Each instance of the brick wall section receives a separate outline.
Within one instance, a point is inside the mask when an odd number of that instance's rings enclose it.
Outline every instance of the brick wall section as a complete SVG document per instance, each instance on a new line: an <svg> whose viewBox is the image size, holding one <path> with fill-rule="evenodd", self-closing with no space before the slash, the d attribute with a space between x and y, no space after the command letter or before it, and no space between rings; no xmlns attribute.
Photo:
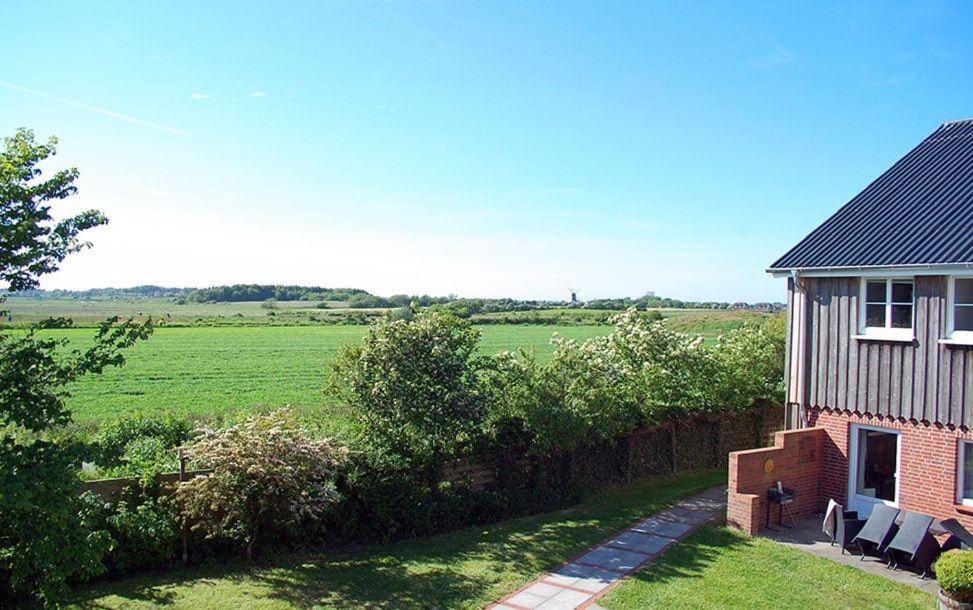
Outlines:
<svg viewBox="0 0 973 610"><path fill-rule="evenodd" d="M826 433L822 427L776 432L774 446L764 448L732 452L729 456L727 523L749 534L754 534L764 527L767 507L767 490L775 485L778 480L786 487L796 491L795 502L788 507L796 518L810 516L821 510L822 504L821 488L824 446ZM775 521L778 515L776 505L772 505L770 519Z"/></svg>
<svg viewBox="0 0 973 610"><path fill-rule="evenodd" d="M967 429L876 415L824 409L810 409L807 416L810 428L778 433L774 447L730 453L728 523L752 535L764 526L766 489L780 479L785 486L798 489L795 515L810 516L821 512L830 497L847 506L851 429L854 423L900 431L899 508L930 514L940 519L955 518L973 532L973 509L956 503L960 440L973 440L973 432ZM803 459L798 439L804 436L814 436L817 456L816 466ZM767 474L763 468L767 459L774 459L774 470ZM813 480L816 471L818 480L816 493Z"/></svg>
<svg viewBox="0 0 973 610"><path fill-rule="evenodd" d="M924 422L864 414L827 410L811 410L809 414L809 423L826 431L827 437L824 449L825 465L822 476L822 494L825 500L832 497L844 505L847 494L850 447L849 442L852 424L860 424L900 430L899 507L936 516L941 519L955 518L973 532L973 508L956 504L959 444L960 440L973 440L973 434L968 430Z"/></svg>

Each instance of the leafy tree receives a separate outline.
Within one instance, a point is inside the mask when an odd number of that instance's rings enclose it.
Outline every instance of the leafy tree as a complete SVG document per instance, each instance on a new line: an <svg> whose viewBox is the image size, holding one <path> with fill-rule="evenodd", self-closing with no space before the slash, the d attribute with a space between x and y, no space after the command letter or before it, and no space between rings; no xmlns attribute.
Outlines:
<svg viewBox="0 0 973 610"><path fill-rule="evenodd" d="M347 459L347 449L334 444L330 439L311 440L286 409L252 417L241 424L217 431L206 431L189 449L193 462L200 466L214 469L211 473L180 484L176 495L183 503L184 514L194 528L211 538L226 538L243 543L248 559L252 557L255 544L259 541L267 542L276 536L299 533L301 524L321 517L339 498L334 483L339 468Z"/></svg>
<svg viewBox="0 0 973 610"><path fill-rule="evenodd" d="M387 319L370 328L361 345L346 347L334 363L333 386L360 416L365 443L397 456L426 471L431 481L435 480L439 466L472 443L479 432L485 408L476 377L482 361L475 355L480 332L448 312L425 310L415 313L411 318Z"/></svg>
<svg viewBox="0 0 973 610"><path fill-rule="evenodd" d="M129 321L119 324L114 318L100 325L91 348L70 350L65 341L38 334L40 330L65 325L70 320L49 320L18 334L0 328L0 496L0 598L16 594L54 605L65 594L69 580L93 574L103 569L100 560L108 545L108 533L91 529L88 515L78 497L81 450L74 442L50 439L50 430L71 420L63 400L69 395L67 385L82 375L123 364L121 350L150 335L151 323L139 324ZM22 129L6 139L0 155L0 282L9 291L35 289L41 276L56 271L64 258L90 245L80 240L79 233L108 221L95 209L56 222L52 217L52 204L76 193L77 169L60 170L44 181L37 165L55 154L56 138L45 144L36 143L32 131Z"/></svg>

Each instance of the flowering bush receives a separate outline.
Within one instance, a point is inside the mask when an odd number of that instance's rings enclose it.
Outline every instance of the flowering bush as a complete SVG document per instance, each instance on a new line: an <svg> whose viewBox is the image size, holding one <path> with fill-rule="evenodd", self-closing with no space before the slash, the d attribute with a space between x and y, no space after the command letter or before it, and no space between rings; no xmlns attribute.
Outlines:
<svg viewBox="0 0 973 610"><path fill-rule="evenodd" d="M750 407L755 399L774 396L780 367L773 337L758 325L748 325L721 336L714 347L704 346L702 338L671 331L662 322L650 320L632 308L609 319L616 329L608 335L579 342L553 336L554 352L549 363L539 364L530 352L502 353L494 357L481 380L490 405L487 428L494 437L515 438L519 430L531 439L535 450L566 449L616 438L641 424L657 423L673 416Z"/></svg>
<svg viewBox="0 0 973 610"><path fill-rule="evenodd" d="M183 504L184 513L194 529L209 538L226 538L243 544L250 559L257 541L268 541L297 532L301 524L310 520L319 520L338 499L334 481L347 456L347 449L336 445L330 439L311 440L286 409L255 416L238 425L216 431L202 431L201 437L189 448L194 465L214 469L211 473L180 484L176 496Z"/></svg>

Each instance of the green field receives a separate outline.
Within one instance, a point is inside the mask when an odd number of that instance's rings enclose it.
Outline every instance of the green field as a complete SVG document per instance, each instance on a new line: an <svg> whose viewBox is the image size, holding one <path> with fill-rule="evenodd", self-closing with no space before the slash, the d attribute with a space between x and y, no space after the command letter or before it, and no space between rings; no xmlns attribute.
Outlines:
<svg viewBox="0 0 973 610"><path fill-rule="evenodd" d="M326 434L344 434L351 418L324 394L330 362L341 346L359 342L367 328L362 323L381 315L383 310L348 309L343 303L329 303L323 309L308 301L280 302L271 310L261 302L217 303L178 303L170 299L42 299L13 297L3 305L11 311L13 327L49 317L70 317L77 328L50 332L69 338L72 345L83 346L93 335L92 327L109 316L143 318L152 317L158 324L152 337L127 352L127 366L84 378L72 387L73 396L67 401L79 423L88 424L131 413L189 415L206 418L233 419L259 405L270 407L293 405L305 421L320 427ZM486 354L523 347L536 349L541 360L551 353L550 339L554 332L579 341L611 331L605 323L614 311L566 308L475 316L473 321L482 320L480 350ZM710 339L748 320L764 318L764 314L744 311L660 309L669 327ZM528 323L539 319L543 324Z"/></svg>
<svg viewBox="0 0 973 610"><path fill-rule="evenodd" d="M341 428L346 421L323 394L331 359L341 346L358 342L366 331L365 326L260 326L256 327L224 327L158 328L148 341L139 344L127 352L127 362L124 367L84 378L72 388L73 395L68 401L78 422L95 421L127 413L166 413L225 416L256 405L295 405L303 415L328 429ZM541 358L551 353L550 338L555 330L567 338L582 339L610 332L607 326L543 326L501 325L482 328L481 351L489 354L521 347L534 347ZM91 329L69 329L50 332L68 337L73 345L84 345L94 333Z"/></svg>
<svg viewBox="0 0 973 610"><path fill-rule="evenodd" d="M384 310L364 309L351 309L343 302L327 302L322 310L318 301L295 301L277 302L271 310L260 301L205 303L188 302L180 304L170 299L155 298L133 299L105 299L35 298L9 297L2 308L10 312L12 326L21 325L52 317L70 317L75 326L94 326L111 316L140 319L151 318L163 324L184 326L300 324L342 323L350 318L375 317Z"/></svg>

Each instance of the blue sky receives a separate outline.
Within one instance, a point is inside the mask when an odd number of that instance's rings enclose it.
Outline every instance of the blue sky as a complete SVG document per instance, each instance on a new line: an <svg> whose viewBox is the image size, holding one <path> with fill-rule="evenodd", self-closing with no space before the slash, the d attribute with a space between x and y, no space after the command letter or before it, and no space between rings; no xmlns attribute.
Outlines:
<svg viewBox="0 0 973 610"><path fill-rule="evenodd" d="M688 299L783 300L783 285L765 275L764 268L944 120L973 115L973 5L966 3L651 3L391 2L225 3L18 3L5 6L5 61L0 70L0 133L24 126L61 139L56 165L79 166L81 194L64 208L100 207L113 222L91 233L95 248L70 260L42 285L71 288L132 284L199 285L240 282L289 283L361 287L380 294L420 293L564 299L570 286L586 298L655 293Z"/></svg>

